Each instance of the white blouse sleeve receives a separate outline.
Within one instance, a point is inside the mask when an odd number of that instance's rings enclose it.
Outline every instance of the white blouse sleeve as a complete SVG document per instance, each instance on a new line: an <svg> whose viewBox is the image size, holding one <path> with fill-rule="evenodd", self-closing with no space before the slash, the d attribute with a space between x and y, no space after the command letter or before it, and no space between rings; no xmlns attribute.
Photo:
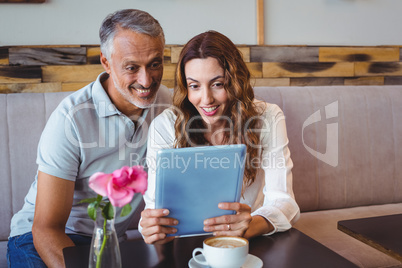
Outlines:
<svg viewBox="0 0 402 268"><path fill-rule="evenodd" d="M299 206L296 203L292 187L292 171L293 163L290 157L290 152L288 146L289 141L287 136L285 120L283 112L277 105L271 104L266 104L266 109L264 115L264 120L260 135L262 148L261 149L261 176L264 176L265 184L263 190L264 198L263 205L252 213L252 215L259 215L271 222L275 230L268 234L287 230L291 228L293 223L299 218L300 212Z"/></svg>
<svg viewBox="0 0 402 268"><path fill-rule="evenodd" d="M151 208L154 209L155 207L155 191L156 161L156 156L159 149L173 148L175 139L174 128L174 124L176 117L170 109L167 109L163 112L152 121L149 128L147 144L147 155L146 157L148 169L148 187L143 197L145 202L145 209ZM141 233L142 229L139 223L138 229Z"/></svg>

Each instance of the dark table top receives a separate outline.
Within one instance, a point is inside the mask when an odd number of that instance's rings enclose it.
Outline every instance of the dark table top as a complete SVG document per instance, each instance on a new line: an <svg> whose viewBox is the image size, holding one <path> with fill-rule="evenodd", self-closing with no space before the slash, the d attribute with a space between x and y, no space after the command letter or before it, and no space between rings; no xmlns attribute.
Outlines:
<svg viewBox="0 0 402 268"><path fill-rule="evenodd" d="M325 267L329 268L334 267L358 267L342 257L294 228L288 231L268 236L262 236L254 238L250 240L249 253L259 257L263 262L265 267L285 268L288 267ZM206 236L188 237L178 238L171 242L164 245L148 245L142 240L123 241L120 246L123 267L139 267L143 268L152 267L176 267L188 267L188 263L192 256L193 249L197 247L202 247L202 243ZM88 267L89 246L77 246L64 249L65 264L67 268L73 268Z"/></svg>
<svg viewBox="0 0 402 268"><path fill-rule="evenodd" d="M338 221L338 229L367 244L401 261L402 261L402 214L394 214L396 215L379 216L375 217Z"/></svg>

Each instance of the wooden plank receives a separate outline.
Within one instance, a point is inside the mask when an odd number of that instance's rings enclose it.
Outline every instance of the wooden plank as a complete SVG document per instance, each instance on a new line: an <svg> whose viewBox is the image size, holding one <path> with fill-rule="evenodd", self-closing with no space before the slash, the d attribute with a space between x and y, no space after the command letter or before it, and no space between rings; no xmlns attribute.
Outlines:
<svg viewBox="0 0 402 268"><path fill-rule="evenodd" d="M290 86L335 86L344 85L344 78L340 77L303 77L301 78L290 78Z"/></svg>
<svg viewBox="0 0 402 268"><path fill-rule="evenodd" d="M170 47L171 53L171 63L178 63L179 57L181 52L183 48L183 46L172 46ZM242 53L243 59L246 62L250 62L250 48L245 46L237 46L237 47L240 51Z"/></svg>
<svg viewBox="0 0 402 268"><path fill-rule="evenodd" d="M388 76L390 77L385 77L384 80L384 85L402 85L402 76Z"/></svg>
<svg viewBox="0 0 402 268"><path fill-rule="evenodd" d="M345 85L384 85L384 77L357 77L355 78L345 78Z"/></svg>
<svg viewBox="0 0 402 268"><path fill-rule="evenodd" d="M400 56L399 61L402 61L402 48L400 48L399 54Z"/></svg>
<svg viewBox="0 0 402 268"><path fill-rule="evenodd" d="M98 46L94 47L87 47L87 63L90 64L100 64L100 52L101 54L100 47ZM164 59L165 63L170 63L171 61L171 50L169 46L166 46L164 50Z"/></svg>
<svg viewBox="0 0 402 268"><path fill-rule="evenodd" d="M38 66L0 66L0 83L39 83L43 80L41 78L42 76L42 72L40 67Z"/></svg>
<svg viewBox="0 0 402 268"><path fill-rule="evenodd" d="M61 48L70 47L68 48L75 47L83 47L80 45L18 45L20 46L16 46L14 47L23 48Z"/></svg>
<svg viewBox="0 0 402 268"><path fill-rule="evenodd" d="M402 76L402 62L356 62L355 65L355 76Z"/></svg>
<svg viewBox="0 0 402 268"><path fill-rule="evenodd" d="M257 15L256 13L257 24L257 44L259 45L263 45L265 41L264 38L264 0L255 0L257 1L256 6Z"/></svg>
<svg viewBox="0 0 402 268"><path fill-rule="evenodd" d="M346 62L332 63L308 63L304 62L300 63L286 63L264 62L263 65L263 77L352 77L354 74L354 64Z"/></svg>
<svg viewBox="0 0 402 268"><path fill-rule="evenodd" d="M164 64L164 68L162 80L174 80L175 78L175 73L177 64Z"/></svg>
<svg viewBox="0 0 402 268"><path fill-rule="evenodd" d="M366 62L378 62L399 61L400 57L400 52L398 47L319 47L319 62L340 62L344 61L349 62L357 62L361 61Z"/></svg>
<svg viewBox="0 0 402 268"><path fill-rule="evenodd" d="M262 63L256 62L249 62L251 63L246 63L246 65L250 71L251 77L258 78L262 78Z"/></svg>
<svg viewBox="0 0 402 268"><path fill-rule="evenodd" d="M175 84L175 81L170 79L166 79L168 80L162 80L161 84L164 85L169 88L174 88Z"/></svg>
<svg viewBox="0 0 402 268"><path fill-rule="evenodd" d="M86 51L87 63L88 64L100 64L100 48L99 46L97 47L87 47Z"/></svg>
<svg viewBox="0 0 402 268"><path fill-rule="evenodd" d="M250 47L239 46L236 48L238 48L242 55L243 60L247 63L250 62Z"/></svg>
<svg viewBox="0 0 402 268"><path fill-rule="evenodd" d="M86 82L73 82L71 83L61 83L61 91L76 91L84 87L90 83Z"/></svg>
<svg viewBox="0 0 402 268"><path fill-rule="evenodd" d="M8 48L6 47L0 47L0 65L7 65L9 64L8 53Z"/></svg>
<svg viewBox="0 0 402 268"><path fill-rule="evenodd" d="M269 86L273 87L282 86L290 86L290 78L256 78L251 80L251 85L254 87Z"/></svg>
<svg viewBox="0 0 402 268"><path fill-rule="evenodd" d="M59 83L12 83L10 84L0 84L0 93L38 93L53 92L57 92L61 91L61 84Z"/></svg>
<svg viewBox="0 0 402 268"><path fill-rule="evenodd" d="M95 80L100 73L104 71L102 65L73 65L69 66L42 66L43 82L91 82Z"/></svg>
<svg viewBox="0 0 402 268"><path fill-rule="evenodd" d="M169 47L165 47L164 52L164 63L166 64L170 64L171 62L171 48Z"/></svg>
<svg viewBox="0 0 402 268"><path fill-rule="evenodd" d="M181 52L183 48L183 46L172 46L171 49L171 63L178 63L179 57Z"/></svg>
<svg viewBox="0 0 402 268"><path fill-rule="evenodd" d="M71 65L86 64L86 47L78 47L42 48L24 48L14 47L9 49L9 60L10 64L15 65Z"/></svg>
<svg viewBox="0 0 402 268"><path fill-rule="evenodd" d="M319 47L286 47L276 46L270 47L260 46L250 47L250 61L253 62L318 62Z"/></svg>

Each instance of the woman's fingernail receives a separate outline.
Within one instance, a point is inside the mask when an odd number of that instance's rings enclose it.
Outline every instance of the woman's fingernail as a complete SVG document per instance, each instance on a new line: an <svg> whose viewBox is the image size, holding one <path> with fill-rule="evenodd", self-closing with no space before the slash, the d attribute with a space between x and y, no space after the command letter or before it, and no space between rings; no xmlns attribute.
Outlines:
<svg viewBox="0 0 402 268"><path fill-rule="evenodd" d="M165 209L164 211L163 209L163 214L166 215L170 214L169 213L169 210Z"/></svg>

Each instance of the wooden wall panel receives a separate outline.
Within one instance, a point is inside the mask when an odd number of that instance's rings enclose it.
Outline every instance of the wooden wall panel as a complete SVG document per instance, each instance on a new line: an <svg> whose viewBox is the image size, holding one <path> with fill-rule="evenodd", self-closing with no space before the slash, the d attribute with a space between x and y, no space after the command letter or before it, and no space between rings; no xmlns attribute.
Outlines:
<svg viewBox="0 0 402 268"><path fill-rule="evenodd" d="M164 65L163 78L161 79L166 80L174 80L175 78L176 64L166 64Z"/></svg>
<svg viewBox="0 0 402 268"><path fill-rule="evenodd" d="M263 62L263 77L346 77L354 75L354 67L353 63L342 62L340 63L312 63L306 62L300 63L289 63L267 62Z"/></svg>
<svg viewBox="0 0 402 268"><path fill-rule="evenodd" d="M393 77L384 77L384 84L387 85L402 85L402 76L397 76Z"/></svg>
<svg viewBox="0 0 402 268"><path fill-rule="evenodd" d="M0 83L38 83L42 82L42 72L40 67L38 66L0 66Z"/></svg>
<svg viewBox="0 0 402 268"><path fill-rule="evenodd" d="M291 78L290 81L290 86L330 86L337 85L335 86L344 85L344 78L340 77L303 77L301 78Z"/></svg>
<svg viewBox="0 0 402 268"><path fill-rule="evenodd" d="M165 46L164 53L164 62L165 64L169 64L172 63L171 60L171 50L170 48L166 48Z"/></svg>
<svg viewBox="0 0 402 268"><path fill-rule="evenodd" d="M345 78L344 84L347 85L384 85L384 77L360 77L356 78Z"/></svg>
<svg viewBox="0 0 402 268"><path fill-rule="evenodd" d="M237 48L240 50L240 51L242 55L243 60L247 63L251 62L250 53L250 47L243 47L241 46Z"/></svg>
<svg viewBox="0 0 402 268"><path fill-rule="evenodd" d="M400 62L377 62L373 63L369 62L356 62L355 65L355 75L358 76L402 76L402 63Z"/></svg>
<svg viewBox="0 0 402 268"><path fill-rule="evenodd" d="M280 47L266 46L255 46L250 48L250 61L253 62L318 62L318 57L319 47L301 47L297 46L293 47L278 46Z"/></svg>
<svg viewBox="0 0 402 268"><path fill-rule="evenodd" d="M100 55L101 51L99 46L88 46L86 49L87 53L86 51L87 63L90 64L100 64ZM171 63L171 49L169 48L165 48L164 53L164 59L165 63Z"/></svg>
<svg viewBox="0 0 402 268"><path fill-rule="evenodd" d="M395 47L320 47L319 52L319 61L322 62L380 62L385 62L400 61L400 55L399 48Z"/></svg>
<svg viewBox="0 0 402 268"><path fill-rule="evenodd" d="M88 82L68 82L66 83L61 83L61 91L76 91L84 87L90 83Z"/></svg>
<svg viewBox="0 0 402 268"><path fill-rule="evenodd" d="M182 46L172 46L171 49L171 63L178 63L179 57L181 52L183 48Z"/></svg>
<svg viewBox="0 0 402 268"><path fill-rule="evenodd" d="M252 85L257 86L311 86L334 85L402 85L402 46L356 47L280 46L237 45L252 76ZM35 92L74 91L79 89L91 82L104 70L99 61L100 49L98 45L44 45L40 46L22 46L0 47L0 93ZM174 80L177 62L183 45L166 45L164 52L164 74L161 82L170 88L174 88Z"/></svg>
<svg viewBox="0 0 402 268"><path fill-rule="evenodd" d="M8 48L1 48L0 46L0 65L9 65L8 52Z"/></svg>
<svg viewBox="0 0 402 268"><path fill-rule="evenodd" d="M42 47L36 48L23 47L21 48L9 48L9 61L11 65L23 65L27 66L34 65L76 65L85 64L87 56L86 53L86 49L82 47L72 47L40 48Z"/></svg>
<svg viewBox="0 0 402 268"><path fill-rule="evenodd" d="M104 71L102 65L80 65L76 66L42 66L43 74L43 82L91 82L95 80L100 73Z"/></svg>
<svg viewBox="0 0 402 268"><path fill-rule="evenodd" d="M257 62L253 62L251 63L246 63L247 66L250 72L252 77L257 78L261 78L263 77L262 72L262 63Z"/></svg>
<svg viewBox="0 0 402 268"><path fill-rule="evenodd" d="M87 63L90 64L100 64L100 47L89 47L85 50L87 50Z"/></svg>
<svg viewBox="0 0 402 268"><path fill-rule="evenodd" d="M255 79L251 79L251 85L254 86L258 87L265 86L276 86L274 87L283 86L290 86L290 78L253 78Z"/></svg>
<svg viewBox="0 0 402 268"><path fill-rule="evenodd" d="M58 83L18 83L0 84L0 93L38 93L53 92L57 92L61 91L61 83L56 82Z"/></svg>

